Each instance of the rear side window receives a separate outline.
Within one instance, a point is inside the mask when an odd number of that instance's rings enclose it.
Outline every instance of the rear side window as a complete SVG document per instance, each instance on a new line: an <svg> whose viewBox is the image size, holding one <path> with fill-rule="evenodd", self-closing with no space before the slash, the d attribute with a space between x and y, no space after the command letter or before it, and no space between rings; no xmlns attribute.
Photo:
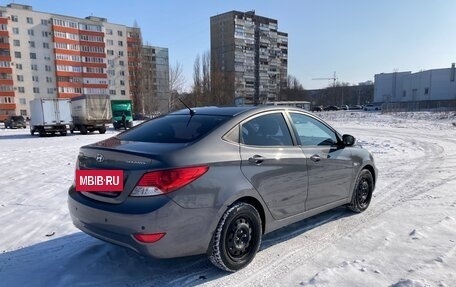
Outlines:
<svg viewBox="0 0 456 287"><path fill-rule="evenodd" d="M130 130L118 135L118 139L129 141L151 142L158 143L188 143L200 139L229 119L230 117L226 116L208 115L195 115L191 118L190 115L167 115L167 116L156 118L146 122Z"/></svg>
<svg viewBox="0 0 456 287"><path fill-rule="evenodd" d="M262 115L248 121L242 125L241 143L252 146L289 146L293 145L291 136L286 123L281 113L269 113L271 114Z"/></svg>

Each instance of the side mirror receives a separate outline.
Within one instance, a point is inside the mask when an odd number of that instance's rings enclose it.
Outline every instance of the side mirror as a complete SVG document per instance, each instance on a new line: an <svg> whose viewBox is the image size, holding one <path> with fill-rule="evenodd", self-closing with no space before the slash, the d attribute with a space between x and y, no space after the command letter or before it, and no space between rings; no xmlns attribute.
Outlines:
<svg viewBox="0 0 456 287"><path fill-rule="evenodd" d="M353 146L355 143L355 139L352 135L346 134L345 133L342 137L344 146Z"/></svg>

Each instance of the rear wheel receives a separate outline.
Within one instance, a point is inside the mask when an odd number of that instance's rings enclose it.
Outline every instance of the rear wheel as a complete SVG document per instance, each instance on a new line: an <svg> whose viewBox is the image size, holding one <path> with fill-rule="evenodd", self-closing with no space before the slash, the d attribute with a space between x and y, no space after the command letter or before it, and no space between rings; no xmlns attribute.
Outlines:
<svg viewBox="0 0 456 287"><path fill-rule="evenodd" d="M367 209L369 205L371 200L374 187L374 183L372 173L366 169L361 171L360 175L358 177L357 182L354 189L351 202L347 207L354 212L360 213Z"/></svg>
<svg viewBox="0 0 456 287"><path fill-rule="evenodd" d="M99 132L100 134L104 134L106 131L106 127L104 126L100 128L99 127Z"/></svg>
<svg viewBox="0 0 456 287"><path fill-rule="evenodd" d="M249 264L255 256L261 244L262 230L262 226L261 219L256 209L251 205L243 202L239 202L228 208L222 217L213 236L209 252L209 259L214 265L223 270L233 272L243 268Z"/></svg>
<svg viewBox="0 0 456 287"><path fill-rule="evenodd" d="M81 134L87 134L88 132L87 128L85 127L87 126L81 125L79 128Z"/></svg>

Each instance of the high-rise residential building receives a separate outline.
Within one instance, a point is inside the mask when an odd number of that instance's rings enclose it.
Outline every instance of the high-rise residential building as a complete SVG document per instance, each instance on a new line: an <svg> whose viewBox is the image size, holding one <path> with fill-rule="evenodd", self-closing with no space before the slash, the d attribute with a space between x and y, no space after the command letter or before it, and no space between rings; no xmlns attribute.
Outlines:
<svg viewBox="0 0 456 287"><path fill-rule="evenodd" d="M169 61L168 48L146 45L142 46L142 68L145 70L143 74L146 76L143 79L143 95L144 105L146 113L164 113L169 111Z"/></svg>
<svg viewBox="0 0 456 287"><path fill-rule="evenodd" d="M135 105L140 94L139 81L144 76L138 73L141 66L141 36L140 29L119 24L109 23L106 18L91 16L84 18L79 18L43 12L34 11L31 6L13 3L4 7L0 6L0 121L11 115L17 114L26 117L30 117L29 102L35 98L70 98L83 94L110 95L111 99L132 99Z"/></svg>
<svg viewBox="0 0 456 287"><path fill-rule="evenodd" d="M278 20L256 15L254 11L243 12L235 11L225 13L214 16L210 18L211 38L211 69L212 75L224 74L224 79L230 82L230 91L236 104L258 104L278 100L280 88L286 86L288 51L288 33L278 32Z"/></svg>

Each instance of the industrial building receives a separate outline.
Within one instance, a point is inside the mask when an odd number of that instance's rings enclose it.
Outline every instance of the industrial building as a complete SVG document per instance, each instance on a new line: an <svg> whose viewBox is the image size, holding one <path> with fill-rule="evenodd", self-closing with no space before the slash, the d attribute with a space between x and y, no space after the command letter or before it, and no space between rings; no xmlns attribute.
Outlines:
<svg viewBox="0 0 456 287"><path fill-rule="evenodd" d="M258 104L270 101L276 101L281 87L286 86L288 54L288 34L278 31L278 20L256 15L254 11L245 12L231 11L211 17L210 22L211 46L211 69L212 74L218 73L223 75L225 80L230 82L230 90L235 104Z"/></svg>
<svg viewBox="0 0 456 287"><path fill-rule="evenodd" d="M405 72L382 73L375 75L374 92L374 102L387 104L408 103L413 106L420 102L422 107L425 102L429 108L446 106L450 107L455 106L456 98L455 64L453 63L450 68L434 69L422 71L415 73L409 71Z"/></svg>

